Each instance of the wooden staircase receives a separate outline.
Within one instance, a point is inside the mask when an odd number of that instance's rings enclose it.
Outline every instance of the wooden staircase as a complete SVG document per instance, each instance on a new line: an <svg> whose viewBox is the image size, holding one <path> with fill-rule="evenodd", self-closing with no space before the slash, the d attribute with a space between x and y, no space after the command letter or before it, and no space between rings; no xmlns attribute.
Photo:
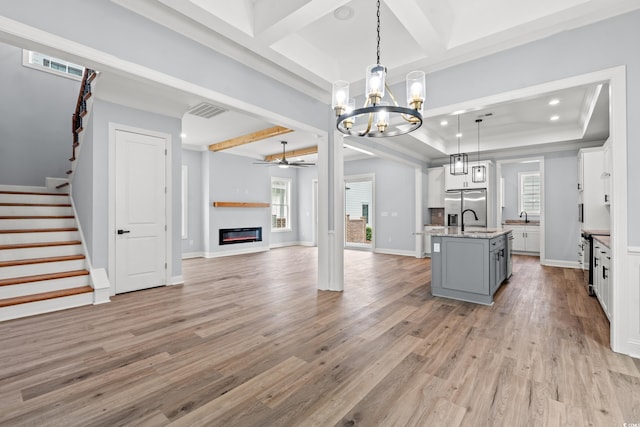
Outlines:
<svg viewBox="0 0 640 427"><path fill-rule="evenodd" d="M86 259L68 194L45 187L0 186L0 321L90 304L94 302L93 289Z"/></svg>

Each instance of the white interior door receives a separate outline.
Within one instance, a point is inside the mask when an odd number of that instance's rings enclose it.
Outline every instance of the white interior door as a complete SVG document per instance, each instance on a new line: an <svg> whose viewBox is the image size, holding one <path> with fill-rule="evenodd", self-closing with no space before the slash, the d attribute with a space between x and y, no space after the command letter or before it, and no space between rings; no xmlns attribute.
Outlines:
<svg viewBox="0 0 640 427"><path fill-rule="evenodd" d="M166 142L164 138L117 130L116 134L115 155L116 160L115 211L116 242L115 293L121 293L163 285L167 284L166 271L166 216L165 207L166 169L165 164Z"/></svg>

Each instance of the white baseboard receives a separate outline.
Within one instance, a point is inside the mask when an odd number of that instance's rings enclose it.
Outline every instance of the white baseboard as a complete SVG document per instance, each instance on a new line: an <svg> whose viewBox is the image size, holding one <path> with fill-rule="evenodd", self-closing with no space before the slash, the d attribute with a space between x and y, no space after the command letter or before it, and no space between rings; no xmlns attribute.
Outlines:
<svg viewBox="0 0 640 427"><path fill-rule="evenodd" d="M170 285L177 285L184 284L184 277L181 275L177 275L179 276L175 276L171 277L171 280Z"/></svg>
<svg viewBox="0 0 640 427"><path fill-rule="evenodd" d="M270 244L269 247L271 249L286 247L295 246L300 246L300 242L296 242L282 242Z"/></svg>
<svg viewBox="0 0 640 427"><path fill-rule="evenodd" d="M375 253L394 255L406 256L415 257L415 251L405 250L386 249L382 248L376 248L372 251Z"/></svg>
<svg viewBox="0 0 640 427"><path fill-rule="evenodd" d="M570 268L575 269L580 269L582 268L578 262L576 261L556 260L544 259L546 260L541 260L541 265L549 266L554 267Z"/></svg>
<svg viewBox="0 0 640 427"><path fill-rule="evenodd" d="M94 289L94 299L93 304L95 305L110 302L110 298L111 288L105 268L98 268L96 269L91 269L90 272L91 277L92 285Z"/></svg>
<svg viewBox="0 0 640 427"><path fill-rule="evenodd" d="M640 247L634 246L628 246L627 248L628 252L633 253L640 253Z"/></svg>
<svg viewBox="0 0 640 427"><path fill-rule="evenodd" d="M199 252L190 252L182 253L181 259L182 257L183 261L185 259L200 258L205 257L205 253L201 251Z"/></svg>
<svg viewBox="0 0 640 427"><path fill-rule="evenodd" d="M204 254L204 258L214 258L230 256L239 255L269 251L269 247L261 246L262 247L257 247L239 250L234 250L214 252L209 252Z"/></svg>
<svg viewBox="0 0 640 427"><path fill-rule="evenodd" d="M298 245L308 247L316 247L317 245L313 242L298 242Z"/></svg>

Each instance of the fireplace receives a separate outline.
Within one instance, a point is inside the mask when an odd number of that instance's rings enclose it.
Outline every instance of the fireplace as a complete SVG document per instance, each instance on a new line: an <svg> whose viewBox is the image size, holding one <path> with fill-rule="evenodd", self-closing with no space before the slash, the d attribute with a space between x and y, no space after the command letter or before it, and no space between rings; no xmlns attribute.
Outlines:
<svg viewBox="0 0 640 427"><path fill-rule="evenodd" d="M223 245L262 241L262 227L249 227L245 228L219 229L219 245Z"/></svg>

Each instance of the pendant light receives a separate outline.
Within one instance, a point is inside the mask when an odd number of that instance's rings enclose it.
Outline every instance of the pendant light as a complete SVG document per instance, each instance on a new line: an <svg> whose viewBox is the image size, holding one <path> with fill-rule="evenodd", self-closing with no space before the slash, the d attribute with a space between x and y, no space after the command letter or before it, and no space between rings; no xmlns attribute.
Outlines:
<svg viewBox="0 0 640 427"><path fill-rule="evenodd" d="M387 68L380 64L380 0L377 0L377 52L376 63L367 67L365 81L365 101L363 106L355 109L355 100L349 97L349 82L340 80L334 83L332 93L332 107L337 117L336 128L345 135L361 137L389 137L409 133L419 128L423 121L422 115L425 96L425 71L412 71L406 75L406 88L407 106L400 106L386 82ZM391 120L395 117L404 120L403 126L391 126ZM362 124L366 123L366 127L362 130L355 130L356 118L360 118ZM384 101L386 93L392 102Z"/></svg>
<svg viewBox="0 0 640 427"><path fill-rule="evenodd" d="M482 119L476 119L475 121L477 124L478 131L477 132L478 145L477 152L477 165L472 167L472 182L477 183L481 183L486 181L486 168L484 165L480 165L479 161L480 143L480 124L482 121Z"/></svg>
<svg viewBox="0 0 640 427"><path fill-rule="evenodd" d="M457 138L458 149L457 154L450 155L450 174L455 175L464 175L468 174L468 157L466 153L460 153L460 140L461 136L460 129L460 114L457 117L458 124L458 128L456 136Z"/></svg>

